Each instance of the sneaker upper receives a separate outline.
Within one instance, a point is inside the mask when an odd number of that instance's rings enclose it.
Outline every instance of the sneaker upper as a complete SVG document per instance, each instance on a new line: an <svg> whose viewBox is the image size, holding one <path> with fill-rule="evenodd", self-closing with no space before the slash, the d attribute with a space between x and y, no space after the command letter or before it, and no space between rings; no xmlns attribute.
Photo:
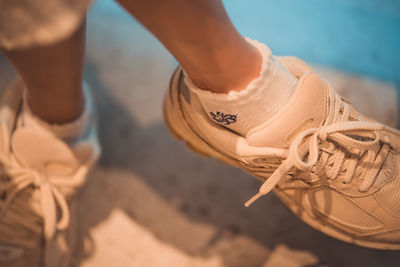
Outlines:
<svg viewBox="0 0 400 267"><path fill-rule="evenodd" d="M337 238L350 242L361 240L358 244L380 248L393 248L391 244L398 245L394 248L400 249L400 176L399 171L400 131L372 120L358 113L348 101L337 95L327 82L323 80L305 63L295 58L279 58L290 72L300 80L296 91L283 110L267 121L253 129L245 136L241 136L229 129L229 125L215 123L204 110L197 96L185 85L183 73L178 69L174 77L176 87L172 84L171 91L176 90L176 97L170 96L171 101L176 101L182 123L177 131L192 147L203 145L202 150L232 165L242 168L264 181L259 192L246 203L247 206L273 189L288 207L304 220L316 228Z"/></svg>
<svg viewBox="0 0 400 267"><path fill-rule="evenodd" d="M68 144L46 131L40 131L18 125L17 117L21 106L23 85L19 80L5 91L0 101L0 163L2 168L0 182L0 266L65 266L68 262L71 251L73 216L73 208L76 194L86 181L87 173L98 157L100 152L94 125L90 126L84 137L80 138L73 143Z"/></svg>

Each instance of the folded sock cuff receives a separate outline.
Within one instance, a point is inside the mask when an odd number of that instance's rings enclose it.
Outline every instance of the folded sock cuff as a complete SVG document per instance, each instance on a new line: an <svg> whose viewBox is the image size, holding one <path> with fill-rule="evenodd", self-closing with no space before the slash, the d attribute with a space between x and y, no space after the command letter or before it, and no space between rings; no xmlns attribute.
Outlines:
<svg viewBox="0 0 400 267"><path fill-rule="evenodd" d="M60 124L56 123L50 123L45 121L34 114L33 113L30 108L27 101L27 91L25 90L23 94L23 123L30 127L45 129L57 137L63 139L67 140L76 139L82 136L86 131L90 121L93 108L93 104L86 84L83 85L84 101L84 106L82 112L79 117L70 122Z"/></svg>
<svg viewBox="0 0 400 267"><path fill-rule="evenodd" d="M220 102L222 103L239 101L248 96L254 95L256 90L263 88L260 84L265 83L265 77L269 76L271 69L270 67L274 59L270 50L268 46L263 43L251 39L246 37L245 39L252 45L257 48L262 56L262 63L260 73L258 77L254 79L248 84L244 90L238 91L231 91L227 94L223 93L216 93L209 90L205 90L200 88L196 86L187 73L185 71L185 82L190 90L197 95L204 101L210 100L214 103Z"/></svg>
<svg viewBox="0 0 400 267"><path fill-rule="evenodd" d="M250 130L259 125L266 122L285 106L295 89L297 84L295 77L272 55L270 49L264 44L247 38L246 40L252 45L258 49L262 57L262 64L259 76L253 79L243 90L237 91L231 91L227 94L223 93L216 93L198 88L193 82L188 75L185 75L185 81L191 92L197 96L204 110L210 119L219 124L245 137Z"/></svg>

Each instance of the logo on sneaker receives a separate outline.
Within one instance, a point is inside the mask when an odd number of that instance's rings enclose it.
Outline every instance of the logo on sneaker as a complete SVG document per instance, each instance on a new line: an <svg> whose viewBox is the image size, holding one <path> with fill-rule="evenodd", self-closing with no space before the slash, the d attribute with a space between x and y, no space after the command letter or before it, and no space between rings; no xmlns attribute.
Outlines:
<svg viewBox="0 0 400 267"><path fill-rule="evenodd" d="M236 122L237 120L237 115L225 114L221 112L217 111L216 113L212 112L210 112L210 114L213 120L224 125L229 125Z"/></svg>

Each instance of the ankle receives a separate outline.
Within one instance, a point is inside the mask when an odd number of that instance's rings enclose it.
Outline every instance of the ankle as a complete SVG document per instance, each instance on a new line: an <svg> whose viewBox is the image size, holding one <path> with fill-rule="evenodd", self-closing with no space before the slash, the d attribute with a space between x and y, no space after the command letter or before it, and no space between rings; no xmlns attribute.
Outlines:
<svg viewBox="0 0 400 267"><path fill-rule="evenodd" d="M77 105L76 106L81 108L75 108L75 114L67 116L68 112L63 112L64 119L60 116L54 117L48 112L49 108L45 109L45 116L41 115L33 111L27 100L27 91L25 91L23 99L23 106L20 114L19 115L18 123L19 127L28 128L37 131L44 131L50 133L58 138L62 139L67 142L73 142L83 136L86 132L93 118L93 102L87 85L85 83L82 95L82 103L81 107ZM68 108L72 111L71 107Z"/></svg>
<svg viewBox="0 0 400 267"><path fill-rule="evenodd" d="M216 93L206 90L202 90L195 84L190 76L185 76L185 83L192 92L196 94L204 109L211 120L245 137L253 128L265 123L285 107L288 101L291 97L297 86L297 80L276 58L272 56L270 49L266 45L256 41L248 39L248 42L252 44L259 52L262 58L262 66L258 72L258 76L253 78L240 88L240 92L231 91L227 94L221 93Z"/></svg>
<svg viewBox="0 0 400 267"><path fill-rule="evenodd" d="M249 83L260 75L262 63L262 56L256 48L245 41L242 45L236 46L232 49L227 51L221 51L218 61L218 64L210 64L202 68L198 68L195 71L190 68L185 70L195 85L199 88L217 93L227 93L231 91L240 91L246 88Z"/></svg>
<svg viewBox="0 0 400 267"><path fill-rule="evenodd" d="M84 97L81 90L76 90L77 94L75 95L61 96L56 96L48 94L46 95L40 95L32 94L28 93L26 97L27 103L31 112L36 116L42 120L48 123L53 124L60 124L67 123L73 121L80 116L84 108Z"/></svg>

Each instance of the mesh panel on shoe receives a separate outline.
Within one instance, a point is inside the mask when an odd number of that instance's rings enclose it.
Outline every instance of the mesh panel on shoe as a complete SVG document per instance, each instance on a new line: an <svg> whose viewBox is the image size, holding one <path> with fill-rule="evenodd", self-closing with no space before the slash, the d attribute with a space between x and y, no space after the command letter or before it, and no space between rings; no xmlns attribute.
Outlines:
<svg viewBox="0 0 400 267"><path fill-rule="evenodd" d="M395 179L385 185L378 191L374 195L374 197L380 206L386 210L390 215L400 218L400 179L397 173L395 173ZM397 165L391 166L385 166L391 163L390 162L386 162L381 171L382 172L389 168L397 170Z"/></svg>
<svg viewBox="0 0 400 267"><path fill-rule="evenodd" d="M327 188L323 188L318 190L314 192L313 199L315 203L317 210L323 214L334 220L334 221L347 226L358 229L364 229L377 228L382 225L380 221L366 212L346 198L341 194L333 190Z"/></svg>

